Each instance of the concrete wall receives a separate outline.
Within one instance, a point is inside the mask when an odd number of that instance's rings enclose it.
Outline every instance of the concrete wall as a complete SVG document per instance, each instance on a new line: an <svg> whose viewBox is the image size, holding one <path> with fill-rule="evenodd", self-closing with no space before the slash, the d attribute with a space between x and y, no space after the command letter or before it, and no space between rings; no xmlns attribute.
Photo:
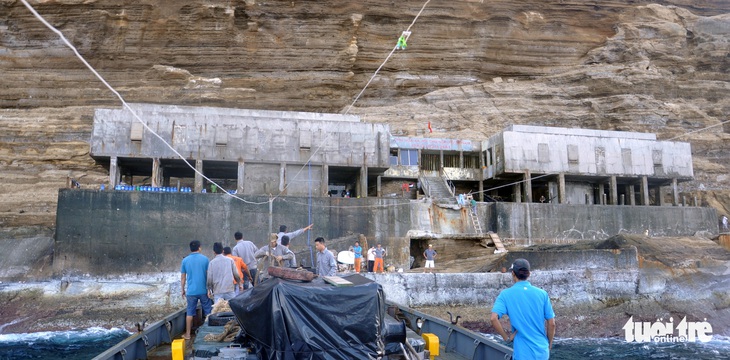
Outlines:
<svg viewBox="0 0 730 360"><path fill-rule="evenodd" d="M133 273L153 273L179 271L180 260L189 253L188 243L194 239L202 240L205 255L212 255L212 243L219 241L227 245L234 245L233 232L241 230L245 238L261 246L267 244L270 226L277 231L280 224L287 225L291 231L310 224L310 217L315 228L309 233L312 247L314 237L322 236L328 240L361 233L366 235L370 242L381 242L391 251L387 261L401 267L408 263L409 240L404 236L411 227L409 202L400 199L352 198L348 199L323 197L312 199L311 209L307 197L282 197L272 201L271 214L267 197L245 196L243 201L221 194L127 192L62 189L58 191L57 226L53 259L53 268L55 276L75 274L106 275ZM297 259L311 265L306 234L292 240L292 249L300 254Z"/></svg>
<svg viewBox="0 0 730 360"><path fill-rule="evenodd" d="M578 205L562 205L535 203L490 203L481 205L486 207L488 229L497 233L503 238L524 239L532 240L545 239L563 240L568 239L604 239L620 233L642 234L648 229L651 236L691 236L700 230L714 234L718 233L716 211L712 208L694 207L644 206Z"/></svg>
<svg viewBox="0 0 730 360"><path fill-rule="evenodd" d="M233 232L241 230L246 238L261 246L267 244L267 234L285 223L291 231L314 222L314 230L308 233L312 240L319 235L331 240L365 234L371 244L380 242L390 250L386 262L399 267L408 267L410 252L409 229L423 229L445 234L474 233L464 209L453 209L394 198L367 198L315 197L311 201L305 197L279 197L269 206L268 197L244 196L245 201L222 194L128 192L61 189L59 193L53 263L54 274L85 273L101 275L127 273L151 273L177 270L180 261L188 252L188 241L196 239L202 240L204 250L211 252L213 242L220 241L227 245L234 245ZM715 209L686 207L595 206L512 203L479 203L478 210L485 231L496 231L502 239L527 239L527 243L545 240L604 239L619 233L642 234L646 228L656 236L689 236L698 231L717 233ZM614 262L631 266L631 256L598 252L581 254L580 262ZM293 239L292 248L301 260L311 263L307 237L303 236ZM333 250L346 250L350 243L332 242L342 247ZM431 227L418 225L430 221Z"/></svg>
<svg viewBox="0 0 730 360"><path fill-rule="evenodd" d="M510 273L453 273L431 274L391 273L389 274L365 274L370 278L375 280L382 285L389 301L412 307L444 305L484 305L486 319L499 291L514 285ZM639 281L639 269L624 270L606 269L598 270L584 269L582 270L534 271L530 278L530 283L546 290L553 302L559 300L563 306L570 306L571 302L577 304L595 301L599 299L630 298L636 295Z"/></svg>
<svg viewBox="0 0 730 360"><path fill-rule="evenodd" d="M620 249L598 249L576 250L551 250L529 251L512 250L505 255L500 261L503 268L509 268L512 263L515 259L522 258L526 259L530 262L531 270L535 271L540 269L561 270L607 269L619 269L623 270L632 269L636 269L639 267L638 252L634 246Z"/></svg>

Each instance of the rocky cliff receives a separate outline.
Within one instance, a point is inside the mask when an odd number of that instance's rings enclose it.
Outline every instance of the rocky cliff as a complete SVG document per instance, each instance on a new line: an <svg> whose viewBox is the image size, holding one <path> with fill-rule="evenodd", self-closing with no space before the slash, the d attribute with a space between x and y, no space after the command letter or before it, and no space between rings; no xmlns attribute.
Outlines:
<svg viewBox="0 0 730 360"><path fill-rule="evenodd" d="M395 52L350 111L367 121L388 122L394 134L482 139L512 123L658 133L658 138L691 142L697 181L683 184L681 189L726 214L730 213L730 95L730 4L725 0L626 1L538 0L513 1L431 0L413 26L407 50ZM69 39L93 67L128 101L264 109L333 112L346 111L421 9L422 1L312 1L192 0L188 1L32 0L34 8ZM68 175L78 179L83 187L95 187L106 180L107 173L88 156L93 109L121 104L50 30L37 20L19 0L0 1L0 239L51 235L54 227L57 189L64 186ZM430 120L433 134L426 129Z"/></svg>

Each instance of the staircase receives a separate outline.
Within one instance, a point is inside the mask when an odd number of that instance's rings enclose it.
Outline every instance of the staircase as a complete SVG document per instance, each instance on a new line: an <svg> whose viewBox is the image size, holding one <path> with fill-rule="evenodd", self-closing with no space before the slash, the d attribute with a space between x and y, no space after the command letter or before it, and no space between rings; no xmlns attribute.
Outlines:
<svg viewBox="0 0 730 360"><path fill-rule="evenodd" d="M425 194L433 199L435 203L456 205L457 203L453 193L442 177L437 175L427 175L422 173L419 177L419 181L421 181L422 187Z"/></svg>

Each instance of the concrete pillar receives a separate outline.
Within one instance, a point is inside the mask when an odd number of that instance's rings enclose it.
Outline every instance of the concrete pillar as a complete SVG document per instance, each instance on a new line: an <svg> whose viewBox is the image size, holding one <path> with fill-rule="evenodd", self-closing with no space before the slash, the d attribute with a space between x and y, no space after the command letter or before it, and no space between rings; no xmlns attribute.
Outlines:
<svg viewBox="0 0 730 360"><path fill-rule="evenodd" d="M237 174L237 180L236 193L240 195L244 194L245 176L245 163L242 159L238 161Z"/></svg>
<svg viewBox="0 0 730 360"><path fill-rule="evenodd" d="M327 196L329 191L329 186L328 188L329 182L329 178L328 165L323 163L322 168L322 177L321 181L322 181L323 192L322 196Z"/></svg>
<svg viewBox="0 0 730 360"><path fill-rule="evenodd" d="M677 183L677 179L673 177L672 181L672 185L673 203L672 201L673 206L679 206L679 196Z"/></svg>
<svg viewBox="0 0 730 360"><path fill-rule="evenodd" d="M119 174L118 159L115 155L110 158L109 183L109 185L110 189L114 189L119 183Z"/></svg>
<svg viewBox="0 0 730 360"><path fill-rule="evenodd" d="M625 185L625 191L628 197L628 201L625 203L628 205L634 206L636 205L636 201L634 186L633 184L628 184L630 185Z"/></svg>
<svg viewBox="0 0 730 360"><path fill-rule="evenodd" d="M376 187L377 197L382 197L382 196L381 177L383 176L378 176L377 179Z"/></svg>
<svg viewBox="0 0 730 360"><path fill-rule="evenodd" d="M646 176L642 176L641 179L641 186L640 190L641 204L639 205L644 205L646 206L650 205L649 196L648 177Z"/></svg>
<svg viewBox="0 0 730 360"><path fill-rule="evenodd" d="M604 185L605 184L602 183L598 184L598 202L600 205L604 205L606 204L605 199L605 194Z"/></svg>
<svg viewBox="0 0 730 360"><path fill-rule="evenodd" d="M464 161L463 152L461 149L459 152L459 168L463 169L464 167Z"/></svg>
<svg viewBox="0 0 730 360"><path fill-rule="evenodd" d="M479 191L480 201L484 202L485 200L484 187L484 169L485 165L484 158L484 151L481 151L477 154L479 154Z"/></svg>
<svg viewBox="0 0 730 360"><path fill-rule="evenodd" d="M158 187L162 186L162 180L161 182L162 176L162 171L160 167L160 159L158 158L154 158L153 157L151 182L153 187Z"/></svg>
<svg viewBox="0 0 730 360"><path fill-rule="evenodd" d="M666 189L662 186L657 186L656 188L656 192L658 199L659 200L655 202L661 206L665 206L666 203L665 202L664 197Z"/></svg>
<svg viewBox="0 0 730 360"><path fill-rule="evenodd" d="M558 200L559 204L565 204L567 199L566 193L565 182L565 177L564 173L559 173L558 176Z"/></svg>
<svg viewBox="0 0 730 360"><path fill-rule="evenodd" d="M195 162L195 166L197 171L195 174L195 180L194 184L195 188L195 192L198 193L202 192L203 186L203 178L201 174L203 173L203 160L196 160Z"/></svg>
<svg viewBox="0 0 730 360"><path fill-rule="evenodd" d="M610 204L613 205L618 205L617 184L616 176L611 176L609 180L609 194Z"/></svg>
<svg viewBox="0 0 730 360"><path fill-rule="evenodd" d="M368 185L368 180L367 182L368 174L368 170L367 166L363 165L361 168L360 173L360 189L358 193L358 196L362 198L366 198L367 197Z"/></svg>
<svg viewBox="0 0 730 360"><path fill-rule="evenodd" d="M281 162L280 167L279 185L278 189L281 195L285 195L286 193L286 163L282 163Z"/></svg>
<svg viewBox="0 0 730 360"><path fill-rule="evenodd" d="M530 172L527 168L525 171L524 177L524 181L525 180L523 188L524 194L524 200L527 204L532 202L532 195L531 176Z"/></svg>
<svg viewBox="0 0 730 360"><path fill-rule="evenodd" d="M521 203L522 201L522 196L521 183L517 183L513 185L513 192L514 202L517 203Z"/></svg>
<svg viewBox="0 0 730 360"><path fill-rule="evenodd" d="M443 173L444 163L444 155L443 150L440 150L439 152L440 158L439 169L439 173L441 174Z"/></svg>

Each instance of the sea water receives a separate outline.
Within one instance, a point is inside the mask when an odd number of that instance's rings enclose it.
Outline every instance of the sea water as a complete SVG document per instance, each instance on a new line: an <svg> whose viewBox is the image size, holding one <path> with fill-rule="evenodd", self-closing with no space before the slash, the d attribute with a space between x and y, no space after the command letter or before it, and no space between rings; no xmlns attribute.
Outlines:
<svg viewBox="0 0 730 360"><path fill-rule="evenodd" d="M714 336L712 341L705 343L698 342L690 343L629 343L622 339L555 339L551 360L574 360L578 359L605 360L621 359L690 360L730 359L730 339ZM90 359L127 337L131 334L124 329L112 329L93 328L79 331L47 332L24 334L0 334L0 360L45 359L49 360L62 359ZM494 339L490 334L486 337Z"/></svg>
<svg viewBox="0 0 730 360"><path fill-rule="evenodd" d="M88 328L90 329L53 332L43 332L19 334L0 334L0 360L42 359L47 360L76 359L91 359L132 334L126 330L120 329Z"/></svg>
<svg viewBox="0 0 730 360"><path fill-rule="evenodd" d="M551 360L565 360L582 359L599 360L620 359L689 360L730 359L730 339L714 336L711 342L697 342L656 343L652 342L641 343L627 342L623 339L616 338L606 339L556 339L551 356Z"/></svg>

